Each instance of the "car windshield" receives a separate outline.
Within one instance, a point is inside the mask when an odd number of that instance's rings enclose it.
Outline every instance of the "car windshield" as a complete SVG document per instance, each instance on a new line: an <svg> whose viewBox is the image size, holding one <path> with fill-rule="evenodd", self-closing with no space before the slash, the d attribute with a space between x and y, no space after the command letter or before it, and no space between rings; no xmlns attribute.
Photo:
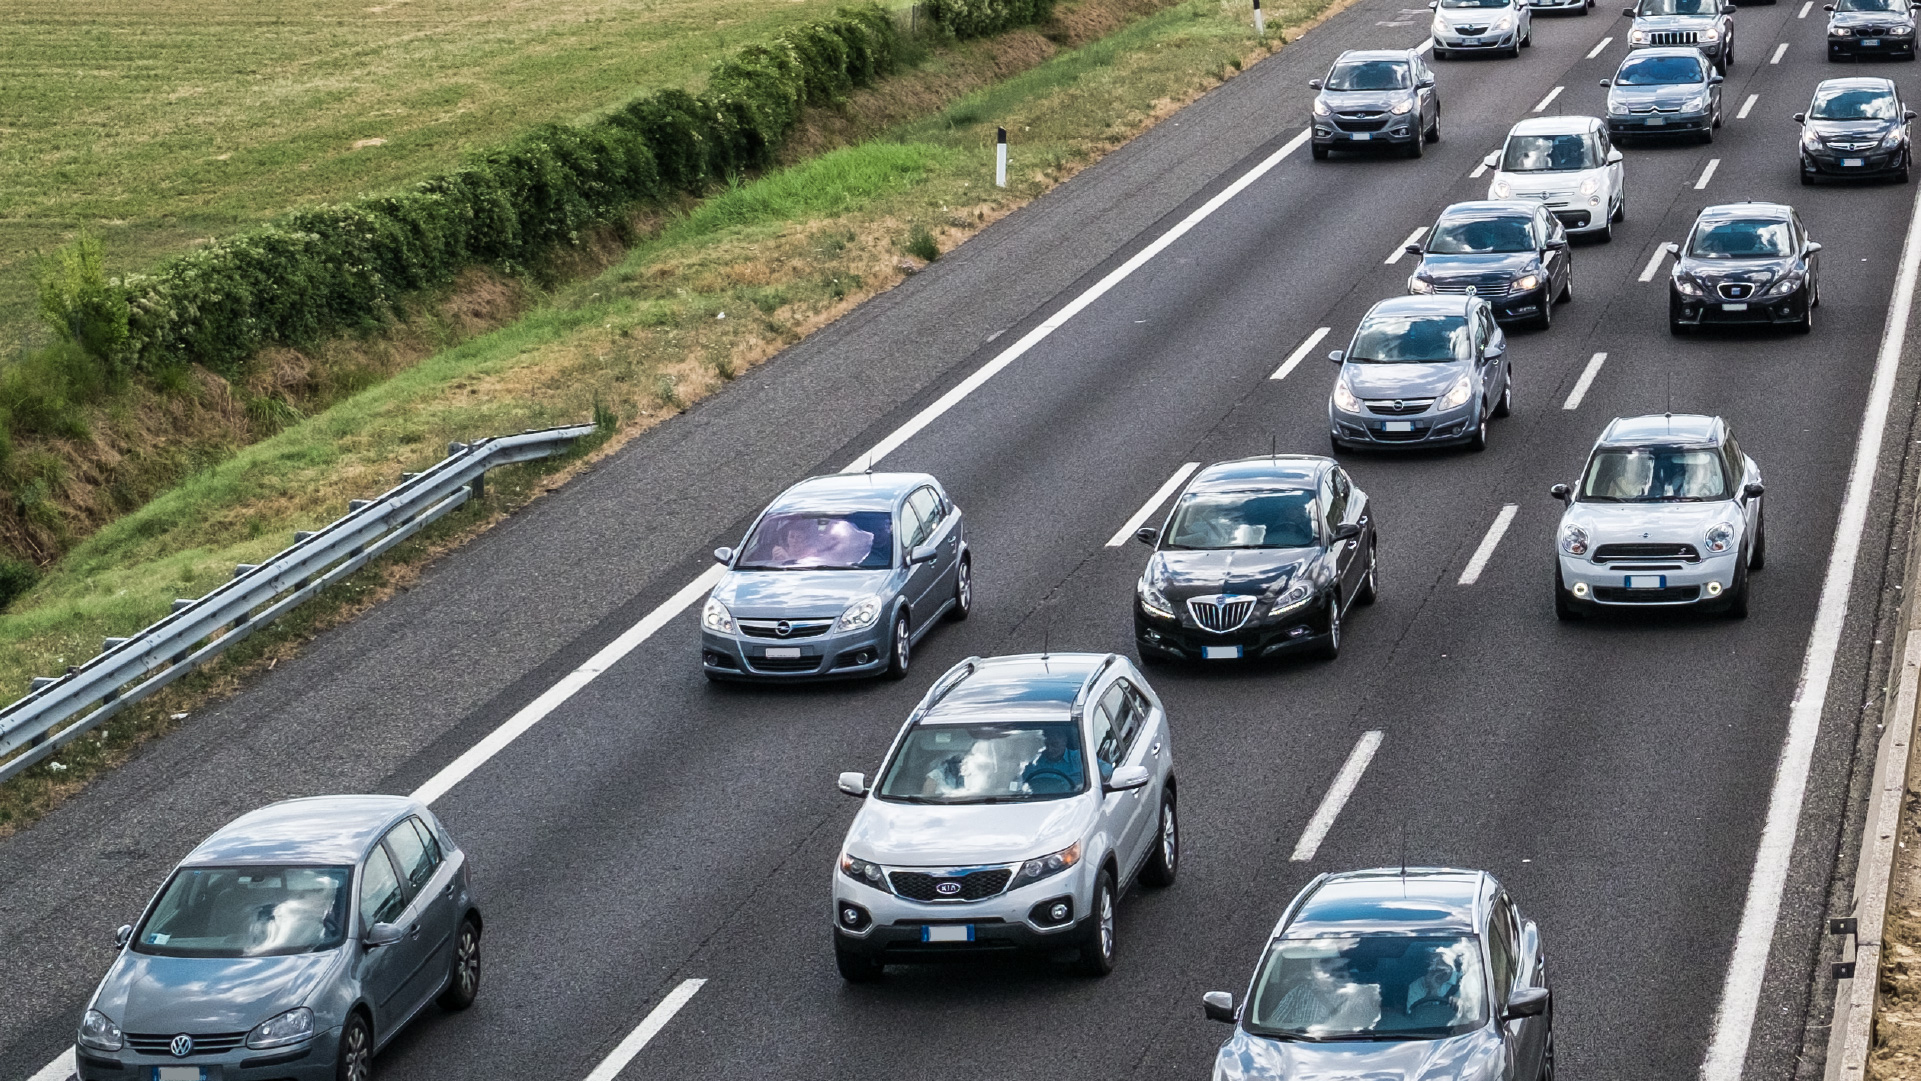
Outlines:
<svg viewBox="0 0 1921 1081"><path fill-rule="evenodd" d="M1645 86L1702 83L1706 77L1701 61L1691 56L1657 56L1630 59L1621 66L1614 81L1617 86Z"/></svg>
<svg viewBox="0 0 1921 1081"><path fill-rule="evenodd" d="M1429 254L1471 254L1528 252L1536 250L1529 217L1518 216L1443 220L1435 226L1424 248Z"/></svg>
<svg viewBox="0 0 1921 1081"><path fill-rule="evenodd" d="M888 511L861 511L835 514L812 512L774 512L763 517L744 546L735 569L757 570L884 569L892 566L892 514Z"/></svg>
<svg viewBox="0 0 1921 1081"><path fill-rule="evenodd" d="M1258 491L1189 493L1178 504L1165 541L1165 547L1180 549L1285 548L1315 545L1317 538L1312 509L1315 496L1306 490L1266 490Z"/></svg>
<svg viewBox="0 0 1921 1081"><path fill-rule="evenodd" d="M1342 62L1335 65L1325 83L1326 89L1337 91L1370 91L1408 89L1411 85L1407 64L1401 61L1376 60Z"/></svg>
<svg viewBox="0 0 1921 1081"><path fill-rule="evenodd" d="M1721 0L1641 0L1636 9L1637 15L1644 16L1675 15L1710 15L1719 14Z"/></svg>
<svg viewBox="0 0 1921 1081"><path fill-rule="evenodd" d="M1363 363L1449 362L1466 358L1469 353L1469 330L1465 316L1437 315L1377 315L1369 316L1358 332L1346 360Z"/></svg>
<svg viewBox="0 0 1921 1081"><path fill-rule="evenodd" d="M1698 226L1688 248L1689 256L1716 259L1780 257L1789 254L1791 246L1789 224L1784 221L1774 219L1721 221Z"/></svg>
<svg viewBox="0 0 1921 1081"><path fill-rule="evenodd" d="M1506 144L1500 168L1505 172L1569 171L1596 168L1601 165L1598 141L1582 134L1569 133L1550 135L1511 135Z"/></svg>
<svg viewBox="0 0 1921 1081"><path fill-rule="evenodd" d="M1710 501L1728 498L1729 487L1720 452L1710 448L1653 447L1649 448L1608 448L1595 451L1586 472L1580 497L1585 500L1608 502L1637 502Z"/></svg>
<svg viewBox="0 0 1921 1081"><path fill-rule="evenodd" d="M916 803L965 804L1020 802L1054 799L1082 793L1088 786L1081 741L1075 725L1066 721L963 724L921 724L909 731L885 770L877 792L881 798Z"/></svg>
<svg viewBox="0 0 1921 1081"><path fill-rule="evenodd" d="M1509 6L1509 0L1441 0L1440 7L1453 9L1468 8L1504 8Z"/></svg>
<svg viewBox="0 0 1921 1081"><path fill-rule="evenodd" d="M350 867L244 867L196 867L179 870L169 882L131 942L136 952L169 956L241 958L307 953L335 948L344 940L349 910Z"/></svg>
<svg viewBox="0 0 1921 1081"><path fill-rule="evenodd" d="M1903 14L1908 13L1908 5L1901 0L1837 0L1835 7L1836 12L1891 12Z"/></svg>
<svg viewBox="0 0 1921 1081"><path fill-rule="evenodd" d="M1823 89L1817 92L1808 113L1810 119L1843 121L1856 120L1894 120L1899 118L1899 109L1894 95L1883 89L1870 88Z"/></svg>
<svg viewBox="0 0 1921 1081"><path fill-rule="evenodd" d="M1404 1040L1447 1037L1468 1032L1486 1022L1485 989L1480 948L1473 937L1368 936L1275 941L1261 965L1244 1023L1250 1032L1275 1037L1312 1040Z"/></svg>

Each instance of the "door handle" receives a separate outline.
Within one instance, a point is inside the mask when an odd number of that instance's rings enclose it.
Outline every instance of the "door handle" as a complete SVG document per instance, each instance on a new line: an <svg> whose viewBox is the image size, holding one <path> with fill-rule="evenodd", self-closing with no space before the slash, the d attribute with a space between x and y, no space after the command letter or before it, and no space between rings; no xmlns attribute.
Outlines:
<svg viewBox="0 0 1921 1081"><path fill-rule="evenodd" d="M408 928L408 939L417 939L419 936L419 924L417 922Z"/></svg>
<svg viewBox="0 0 1921 1081"><path fill-rule="evenodd" d="M1155 740L1150 747L1150 754L1157 756L1160 754L1162 747L1162 742L1159 740Z"/></svg>

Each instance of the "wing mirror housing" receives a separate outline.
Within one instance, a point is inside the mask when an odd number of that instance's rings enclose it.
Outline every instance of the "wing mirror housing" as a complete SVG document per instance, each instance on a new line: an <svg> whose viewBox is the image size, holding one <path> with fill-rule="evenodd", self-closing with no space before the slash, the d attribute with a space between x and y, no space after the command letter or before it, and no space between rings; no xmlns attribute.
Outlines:
<svg viewBox="0 0 1921 1081"><path fill-rule="evenodd" d="M1420 256L1425 254L1422 245L1417 243L1413 243L1405 246L1405 251L1409 254Z"/></svg>
<svg viewBox="0 0 1921 1081"><path fill-rule="evenodd" d="M1550 489L1550 495L1556 499L1565 503L1571 502L1572 491L1569 485L1562 483L1556 483Z"/></svg>
<svg viewBox="0 0 1921 1081"><path fill-rule="evenodd" d="M1134 536L1139 542L1152 546L1158 543L1159 537L1159 531L1156 527L1144 526L1136 530Z"/></svg>
<svg viewBox="0 0 1921 1081"><path fill-rule="evenodd" d="M1744 495L1750 498L1756 498L1761 497L1764 493L1764 484L1757 482L1752 482L1745 485L1743 489Z"/></svg>
<svg viewBox="0 0 1921 1081"><path fill-rule="evenodd" d="M1324 84L1323 80L1317 78L1309 81L1308 85L1311 89L1320 90L1324 89Z"/></svg>
<svg viewBox="0 0 1921 1081"><path fill-rule="evenodd" d="M1720 8L1720 13L1724 15L1730 15L1736 12L1736 5L1729 3L1723 3Z"/></svg>
<svg viewBox="0 0 1921 1081"><path fill-rule="evenodd" d="M1836 4L1827 4L1823 6L1823 10L1830 13L1836 10Z"/></svg>
<svg viewBox="0 0 1921 1081"><path fill-rule="evenodd" d="M1343 363L1345 359L1345 350L1333 350L1327 355L1330 362L1338 365Z"/></svg>
<svg viewBox="0 0 1921 1081"><path fill-rule="evenodd" d="M1117 767L1103 785L1104 792L1120 792L1145 787L1151 779L1151 774L1145 766L1127 765Z"/></svg>
<svg viewBox="0 0 1921 1081"><path fill-rule="evenodd" d="M869 789L867 780L864 774L859 772L843 772L838 775L837 782L837 789L844 794L858 798L864 798L868 793Z"/></svg>
<svg viewBox="0 0 1921 1081"><path fill-rule="evenodd" d="M1718 85L1724 82L1724 76L1717 74L1710 76L1708 83L1710 86L1714 85Z"/></svg>
<svg viewBox="0 0 1921 1081"><path fill-rule="evenodd" d="M1534 987L1518 990L1510 996L1502 1012L1502 1020L1506 1021L1529 1017L1543 1016L1549 1007L1550 993L1547 988Z"/></svg>
<svg viewBox="0 0 1921 1081"><path fill-rule="evenodd" d="M1622 8L1622 15L1631 19L1636 17L1636 9L1630 6Z"/></svg>
<svg viewBox="0 0 1921 1081"><path fill-rule="evenodd" d="M1624 160L1624 156L1621 150L1617 149L1610 149L1609 153L1606 159L1608 164L1618 164Z"/></svg>
<svg viewBox="0 0 1921 1081"><path fill-rule="evenodd" d="M1915 120L1918 114L1915 110L1909 109L1904 110L1904 120Z"/></svg>
<svg viewBox="0 0 1921 1081"><path fill-rule="evenodd" d="M1798 123L1805 124L1807 116L1806 112L1798 112L1793 115L1793 119Z"/></svg>
<svg viewBox="0 0 1921 1081"><path fill-rule="evenodd" d="M1232 992L1222 991L1205 992L1202 998L1203 1016L1207 1019L1232 1024L1238 1021Z"/></svg>
<svg viewBox="0 0 1921 1081"><path fill-rule="evenodd" d="M1486 155L1483 159L1483 164L1490 169L1498 169L1501 150L1498 149Z"/></svg>
<svg viewBox="0 0 1921 1081"><path fill-rule="evenodd" d="M1333 530L1333 535L1336 540L1350 540L1359 536L1361 532L1361 526L1357 523L1344 523L1336 524Z"/></svg>
<svg viewBox="0 0 1921 1081"><path fill-rule="evenodd" d="M364 946L369 950L392 945L400 941L403 936L402 928L390 923L375 923L367 932L363 940Z"/></svg>
<svg viewBox="0 0 1921 1081"><path fill-rule="evenodd" d="M1612 86L1612 79L1605 78L1598 80L1598 85L1605 88Z"/></svg>
<svg viewBox="0 0 1921 1081"><path fill-rule="evenodd" d="M124 948L131 940L133 933L133 925L125 924L116 929L113 936L116 947Z"/></svg>
<svg viewBox="0 0 1921 1081"><path fill-rule="evenodd" d="M730 564L735 552L731 547L725 546L721 546L713 550L713 556L716 562L723 565Z"/></svg>
<svg viewBox="0 0 1921 1081"><path fill-rule="evenodd" d="M939 555L939 547L934 544L923 544L913 549L909 558L910 563L917 565L935 561Z"/></svg>
<svg viewBox="0 0 1921 1081"><path fill-rule="evenodd" d="M1436 84L1435 78L1430 77L1422 77L1417 83L1417 88L1433 88Z"/></svg>
<svg viewBox="0 0 1921 1081"><path fill-rule="evenodd" d="M1824 246L1817 242L1810 242L1807 247L1807 254L1814 254L1820 252Z"/></svg>

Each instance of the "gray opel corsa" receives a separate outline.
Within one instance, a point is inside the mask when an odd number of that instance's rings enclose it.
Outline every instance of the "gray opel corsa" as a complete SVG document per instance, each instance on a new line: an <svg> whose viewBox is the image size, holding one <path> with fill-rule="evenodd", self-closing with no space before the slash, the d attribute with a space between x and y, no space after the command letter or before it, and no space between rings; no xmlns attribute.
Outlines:
<svg viewBox="0 0 1921 1081"><path fill-rule="evenodd" d="M426 806L407 797L362 795L309 798L276 803L243 816L208 838L182 861L136 923L119 929L115 938L123 949L93 996L77 1034L76 1061L80 1081L367 1081L375 1052L431 1002L457 1010L473 1004L479 984L481 918L471 894L464 855Z"/></svg>

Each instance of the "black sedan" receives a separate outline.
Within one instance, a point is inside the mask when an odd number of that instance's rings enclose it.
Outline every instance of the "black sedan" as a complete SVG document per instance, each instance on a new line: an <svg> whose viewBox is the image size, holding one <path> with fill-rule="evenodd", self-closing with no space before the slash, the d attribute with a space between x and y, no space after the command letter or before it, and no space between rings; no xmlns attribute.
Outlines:
<svg viewBox="0 0 1921 1081"><path fill-rule="evenodd" d="M1829 61L1881 55L1896 57L1911 61L1915 59L1916 26L1912 11L1906 0L1839 0L1824 7L1830 14L1827 30Z"/></svg>
<svg viewBox="0 0 1921 1081"><path fill-rule="evenodd" d="M1750 202L1707 207L1701 212L1683 245L1670 276L1670 330L1678 336L1700 326L1742 324L1787 325L1804 334L1812 329L1812 309L1820 304L1818 244L1811 241L1793 208L1782 204Z"/></svg>
<svg viewBox="0 0 1921 1081"><path fill-rule="evenodd" d="M1498 320L1526 319L1543 330L1551 325L1553 303L1571 298L1571 258L1564 226L1539 200L1459 202L1444 210L1421 244L1409 244L1407 251L1422 258L1409 279L1409 291L1416 294L1453 293L1478 295L1487 300Z"/></svg>
<svg viewBox="0 0 1921 1081"><path fill-rule="evenodd" d="M1808 111L1794 116L1803 126L1799 158L1802 184L1811 185L1818 178L1892 177L1897 183L1907 183L1911 162L1909 122L1916 114L1904 106L1893 80L1876 77L1857 77L1826 80L1817 86Z"/></svg>
<svg viewBox="0 0 1921 1081"><path fill-rule="evenodd" d="M1271 455L1213 464L1196 475L1176 501L1162 528L1142 527L1136 536L1156 549L1138 583L1134 611L1137 645L1144 661L1252 659L1303 650L1331 660L1340 651L1343 618L1353 604L1372 604L1377 594L1376 535L1367 497L1332 458L1306 455Z"/></svg>

